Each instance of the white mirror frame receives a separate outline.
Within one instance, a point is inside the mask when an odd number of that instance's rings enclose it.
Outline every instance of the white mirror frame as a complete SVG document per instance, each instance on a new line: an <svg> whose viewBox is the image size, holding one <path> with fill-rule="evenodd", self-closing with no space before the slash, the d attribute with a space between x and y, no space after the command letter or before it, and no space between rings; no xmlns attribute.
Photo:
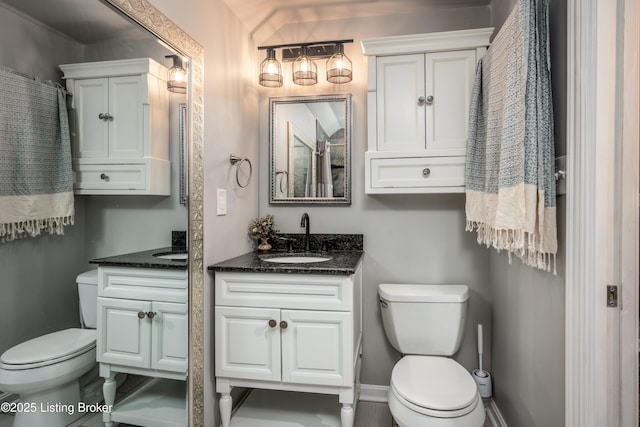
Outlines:
<svg viewBox="0 0 640 427"><path fill-rule="evenodd" d="M146 0L104 0L158 38L190 59L188 116L190 119L188 153L189 234L188 238L189 250L189 351L188 382L188 426L193 427L204 427L204 276L203 253L203 128L204 121L203 112L203 78L204 48Z"/></svg>

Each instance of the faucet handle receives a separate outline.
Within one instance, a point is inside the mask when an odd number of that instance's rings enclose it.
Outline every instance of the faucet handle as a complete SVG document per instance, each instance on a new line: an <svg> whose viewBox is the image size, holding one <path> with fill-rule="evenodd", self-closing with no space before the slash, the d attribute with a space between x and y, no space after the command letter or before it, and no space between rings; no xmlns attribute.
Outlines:
<svg viewBox="0 0 640 427"><path fill-rule="evenodd" d="M329 238L327 239L322 240L321 245L321 252L329 252L329 247L335 240L336 239Z"/></svg>

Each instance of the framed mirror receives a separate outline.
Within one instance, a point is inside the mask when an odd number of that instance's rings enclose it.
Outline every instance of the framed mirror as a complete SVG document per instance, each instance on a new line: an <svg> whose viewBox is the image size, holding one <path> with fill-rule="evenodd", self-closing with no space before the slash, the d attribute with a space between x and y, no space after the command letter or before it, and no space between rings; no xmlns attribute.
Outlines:
<svg viewBox="0 0 640 427"><path fill-rule="evenodd" d="M350 180L351 176L350 151L351 146L351 94L270 98L270 204L351 204Z"/></svg>

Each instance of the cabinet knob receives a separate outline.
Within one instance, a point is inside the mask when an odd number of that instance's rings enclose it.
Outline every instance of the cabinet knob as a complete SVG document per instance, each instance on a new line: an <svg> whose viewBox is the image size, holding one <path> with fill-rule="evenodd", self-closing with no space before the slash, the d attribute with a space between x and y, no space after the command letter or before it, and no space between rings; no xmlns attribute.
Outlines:
<svg viewBox="0 0 640 427"><path fill-rule="evenodd" d="M138 314L137 313L139 319L144 319L146 315L146 313L142 311L139 311Z"/></svg>
<svg viewBox="0 0 640 427"><path fill-rule="evenodd" d="M277 324L276 320L272 319L270 321L269 319L268 325L272 328L276 327L277 325Z"/></svg>
<svg viewBox="0 0 640 427"><path fill-rule="evenodd" d="M109 176L107 174L103 173L101 173L100 178L101 179L107 181L109 180Z"/></svg>
<svg viewBox="0 0 640 427"><path fill-rule="evenodd" d="M430 95L426 97L426 101L429 105L433 103L434 99L434 97Z"/></svg>
<svg viewBox="0 0 640 427"><path fill-rule="evenodd" d="M422 172L422 174L424 178L428 178L429 177L431 172L429 168L424 168Z"/></svg>
<svg viewBox="0 0 640 427"><path fill-rule="evenodd" d="M157 313L155 312L151 312L151 311L146 313L147 317L152 320L153 320L155 316L156 318Z"/></svg>
<svg viewBox="0 0 640 427"><path fill-rule="evenodd" d="M288 323L285 321L281 321L280 324L280 328L282 329L286 329L288 327Z"/></svg>
<svg viewBox="0 0 640 427"><path fill-rule="evenodd" d="M418 105L421 106L425 105L426 98L423 96L419 96L418 99Z"/></svg>
<svg viewBox="0 0 640 427"><path fill-rule="evenodd" d="M113 116L108 113L99 113L98 117L100 120L109 121L113 119Z"/></svg>

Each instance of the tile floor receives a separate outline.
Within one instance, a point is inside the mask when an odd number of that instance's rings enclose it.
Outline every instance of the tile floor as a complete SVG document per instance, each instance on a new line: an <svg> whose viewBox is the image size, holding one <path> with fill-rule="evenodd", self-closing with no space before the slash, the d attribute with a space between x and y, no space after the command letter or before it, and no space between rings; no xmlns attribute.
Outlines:
<svg viewBox="0 0 640 427"><path fill-rule="evenodd" d="M354 427L388 427L397 426L393 420L388 407L386 403L362 401L358 403L357 413ZM69 427L103 427L101 416L99 415L80 420ZM119 393L129 392L140 384L140 377L134 377L129 380L119 388ZM12 427L13 417L8 415L0 415L0 427ZM494 427L488 416L483 427ZM121 424L120 423L119 427L133 427Z"/></svg>

